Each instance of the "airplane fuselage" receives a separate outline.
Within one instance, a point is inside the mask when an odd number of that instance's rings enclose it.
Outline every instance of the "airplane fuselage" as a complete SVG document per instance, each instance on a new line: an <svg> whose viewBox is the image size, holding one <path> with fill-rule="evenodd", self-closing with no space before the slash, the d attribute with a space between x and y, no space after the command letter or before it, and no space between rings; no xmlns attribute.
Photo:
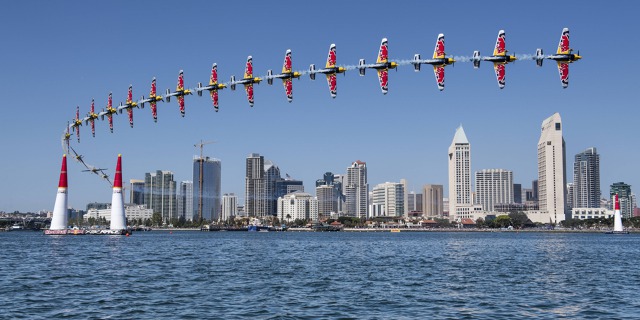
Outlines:
<svg viewBox="0 0 640 320"><path fill-rule="evenodd" d="M392 69L397 68L398 64L395 62L386 62L384 63L378 63L367 66L367 68L370 68L378 70L383 69Z"/></svg>
<svg viewBox="0 0 640 320"><path fill-rule="evenodd" d="M434 59L421 60L418 62L425 64L429 64L435 66L444 66L449 65L454 63L456 61L452 58L438 58Z"/></svg>
<svg viewBox="0 0 640 320"><path fill-rule="evenodd" d="M289 79L298 78L302 75L301 74L300 72L286 72L276 75L271 76L274 78L283 79Z"/></svg>
<svg viewBox="0 0 640 320"><path fill-rule="evenodd" d="M342 67L331 67L329 68L320 69L316 71L315 72L315 73L330 74L335 74L342 73L346 72L346 68Z"/></svg>
<svg viewBox="0 0 640 320"><path fill-rule="evenodd" d="M514 56L506 55L502 56L493 56L483 57L482 60L486 61L490 61L496 63L501 63L505 64L516 60L518 59Z"/></svg>
<svg viewBox="0 0 640 320"><path fill-rule="evenodd" d="M563 62L567 62L571 63L575 61L580 60L582 57L580 55L572 54L557 54L555 55L551 55L547 57L547 59L556 60L554 61Z"/></svg>
<svg viewBox="0 0 640 320"><path fill-rule="evenodd" d="M184 90L176 90L175 92L171 93L165 95L165 97L169 97L176 96L176 97L189 95L192 94L191 90L187 89L182 89Z"/></svg>
<svg viewBox="0 0 640 320"><path fill-rule="evenodd" d="M220 90L226 88L226 85L224 84L214 84L216 85L211 85L200 88L198 89L201 91L207 90L209 91Z"/></svg>
<svg viewBox="0 0 640 320"><path fill-rule="evenodd" d="M251 84L258 83L262 81L262 79L258 77L253 77L249 78L244 78L240 80L234 82L234 84L241 84L246 85Z"/></svg>
<svg viewBox="0 0 640 320"><path fill-rule="evenodd" d="M161 96L152 96L147 99L144 99L139 101L141 105L144 105L146 103L155 102L163 100L163 97Z"/></svg>

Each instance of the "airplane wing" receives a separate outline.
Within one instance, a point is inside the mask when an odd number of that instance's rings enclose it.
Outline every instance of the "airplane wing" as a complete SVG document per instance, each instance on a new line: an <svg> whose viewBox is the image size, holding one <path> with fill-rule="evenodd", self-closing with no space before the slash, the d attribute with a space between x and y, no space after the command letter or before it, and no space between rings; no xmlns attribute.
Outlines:
<svg viewBox="0 0 640 320"><path fill-rule="evenodd" d="M283 79L283 84L288 101L288 102L292 102L293 97L292 94L292 87L293 79L291 78L286 78L288 79Z"/></svg>
<svg viewBox="0 0 640 320"><path fill-rule="evenodd" d="M496 76L497 81L500 89L504 89L506 81L505 76L505 65L501 63L494 63L494 68Z"/></svg>
<svg viewBox="0 0 640 320"><path fill-rule="evenodd" d="M505 32L504 30L500 30L497 38L496 43L493 54L495 56L502 56L506 55L506 39Z"/></svg>
<svg viewBox="0 0 640 320"><path fill-rule="evenodd" d="M155 123L156 121L157 123L157 102L155 101L151 101L150 103L152 114Z"/></svg>
<svg viewBox="0 0 640 320"><path fill-rule="evenodd" d="M331 43L327 59L326 68L332 68L336 66L337 59L336 52L336 45Z"/></svg>
<svg viewBox="0 0 640 320"><path fill-rule="evenodd" d="M209 85L212 86L212 85L216 85L218 84L217 65L215 62L212 66Z"/></svg>
<svg viewBox="0 0 640 320"><path fill-rule="evenodd" d="M438 88L440 91L444 90L445 71L445 67L443 66L433 66L435 77L437 84Z"/></svg>
<svg viewBox="0 0 640 320"><path fill-rule="evenodd" d="M439 34L436 43L434 50L433 59L441 59L445 58L445 51L444 34Z"/></svg>
<svg viewBox="0 0 640 320"><path fill-rule="evenodd" d="M567 88L569 83L569 64L564 62L557 62L559 73L561 83L563 88Z"/></svg>
<svg viewBox="0 0 640 320"><path fill-rule="evenodd" d="M383 38L380 45L379 53L377 59L377 63L386 63L388 60L388 43L387 38Z"/></svg>
<svg viewBox="0 0 640 320"><path fill-rule="evenodd" d="M132 109L131 107L127 109L129 121L130 122L130 126L133 128L133 107Z"/></svg>
<svg viewBox="0 0 640 320"><path fill-rule="evenodd" d="M248 56L247 59L244 76L245 79L254 77L253 76L253 69L252 60L252 56Z"/></svg>
<svg viewBox="0 0 640 320"><path fill-rule="evenodd" d="M387 94L388 90L388 69L386 68L382 69L378 69L377 72L381 89L383 94Z"/></svg>
<svg viewBox="0 0 640 320"><path fill-rule="evenodd" d="M288 49L285 54L284 62L283 64L282 73L288 73L292 72L292 51L289 49Z"/></svg>
<svg viewBox="0 0 640 320"><path fill-rule="evenodd" d="M568 28L564 28L561 35L557 51L557 54L568 54L570 53L569 30Z"/></svg>
<svg viewBox="0 0 640 320"><path fill-rule="evenodd" d="M219 107L218 102L218 90L212 90L211 89L210 94L212 101L214 107L217 112Z"/></svg>
<svg viewBox="0 0 640 320"><path fill-rule="evenodd" d="M335 98L337 94L337 77L336 73L331 73L333 74L327 74L326 76L329 88L332 98Z"/></svg>
<svg viewBox="0 0 640 320"><path fill-rule="evenodd" d="M253 107L254 103L253 82L248 84L245 84L245 89L247 96L248 101L250 106Z"/></svg>
<svg viewBox="0 0 640 320"><path fill-rule="evenodd" d="M183 118L185 114L185 99L183 95L177 97L179 105L180 112L182 116Z"/></svg>

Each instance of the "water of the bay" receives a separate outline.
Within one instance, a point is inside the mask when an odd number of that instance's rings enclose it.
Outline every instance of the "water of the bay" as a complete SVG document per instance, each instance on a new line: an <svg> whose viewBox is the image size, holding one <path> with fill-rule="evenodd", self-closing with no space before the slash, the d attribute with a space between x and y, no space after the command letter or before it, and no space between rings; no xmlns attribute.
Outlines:
<svg viewBox="0 0 640 320"><path fill-rule="evenodd" d="M0 232L0 318L78 318L168 318L172 319L231 318L279 319L284 318L471 318L500 319L527 318L579 318L640 319L640 271L640 234L621 235L557 233L479 232L324 233L290 232L253 233L247 232L139 232L129 236L45 236L38 232Z"/></svg>

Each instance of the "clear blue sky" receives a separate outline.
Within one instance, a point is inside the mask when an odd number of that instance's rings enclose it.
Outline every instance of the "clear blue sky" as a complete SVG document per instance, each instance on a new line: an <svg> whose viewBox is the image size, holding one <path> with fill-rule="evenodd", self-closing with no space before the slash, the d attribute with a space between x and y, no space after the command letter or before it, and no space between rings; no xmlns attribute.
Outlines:
<svg viewBox="0 0 640 320"><path fill-rule="evenodd" d="M113 171L118 153L123 154L124 180L143 178L146 171L172 170L177 180L192 180L192 157L199 151L192 146L201 139L219 141L205 147L205 154L222 160L222 190L244 196L244 168L246 155L256 151L277 164L282 172L304 181L306 190L314 194L314 181L327 171L343 173L354 160L367 161L369 185L406 178L411 190L419 191L425 183L447 184L447 149L458 125L462 124L472 145L472 170L502 168L514 171L515 181L528 188L537 175L536 147L542 120L559 111L562 117L567 148L567 170L572 170L574 154L594 145L601 155L602 192L607 195L611 182L623 181L632 185L632 191L640 188L638 136L638 32L637 12L640 8L636 2L590 3L556 5L530 2L493 5L474 2L450 2L437 6L427 2L324 1L320 2L210 1L168 2L132 1L86 2L13 1L4 3L0 15L0 33L3 43L0 58L1 116L0 211L33 211L53 208L62 152L60 137L68 120L74 116L77 104L85 115L94 97L100 110L105 105L109 91L114 91L114 105L125 99L128 85L134 85L134 96L148 95L150 79L157 76L158 92L175 88L177 72L183 68L188 88L208 80L211 63L218 62L220 80L228 81L231 75L241 76L246 55L253 55L256 74L265 75L267 69L280 70L285 49L292 49L294 69L306 70L311 63L323 66L330 43L337 43L338 64L355 65L360 57L374 61L381 37L388 37L392 60L412 59L414 53L431 56L437 34L445 33L447 54L469 57L475 49L490 54L499 28L507 31L507 49L518 54L533 54L538 46L548 53L555 51L563 26L571 28L571 44L585 58L571 65L569 89L562 90L555 63L548 61L539 69L532 60L507 65L507 88L499 91L490 62L475 71L470 63L460 63L446 69L446 89L439 93L429 66L416 74L410 65L389 73L389 94L382 96L374 71L360 78L355 70L338 77L338 98L331 100L324 77L311 82L308 77L294 81L294 103L288 104L280 82L269 87L265 81L255 87L255 107L249 108L243 89L220 92L220 112L215 114L208 97L187 96L186 117L181 119L176 101L159 105L159 123L153 123L149 108L135 111L135 128L129 128L126 113L114 119L115 132L110 134L106 121L97 123L95 139L86 125L81 128L81 144L72 144L90 163ZM88 202L109 202L112 193L107 184L69 161L69 205L83 209Z"/></svg>

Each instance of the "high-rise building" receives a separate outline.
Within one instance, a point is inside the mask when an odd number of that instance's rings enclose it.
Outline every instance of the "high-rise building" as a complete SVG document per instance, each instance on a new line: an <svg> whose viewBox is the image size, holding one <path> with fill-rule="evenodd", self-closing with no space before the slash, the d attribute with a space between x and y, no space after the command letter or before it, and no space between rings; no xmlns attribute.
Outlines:
<svg viewBox="0 0 640 320"><path fill-rule="evenodd" d="M612 200L615 194L619 194L618 195L620 206L620 211L622 218L631 218L633 215L633 201L631 189L631 185L629 185L623 182L615 182L610 187L610 196ZM612 205L615 201L611 201Z"/></svg>
<svg viewBox="0 0 640 320"><path fill-rule="evenodd" d="M562 133L562 122L559 113L556 113L543 121L541 127L541 133L537 148L538 150L538 192L539 210L548 212L551 221L556 224L570 217L565 207L566 191L566 158L565 143Z"/></svg>
<svg viewBox="0 0 640 320"><path fill-rule="evenodd" d="M539 184L537 179L532 181L532 201L538 201L539 199Z"/></svg>
<svg viewBox="0 0 640 320"><path fill-rule="evenodd" d="M318 203L317 199L306 193L300 192L293 192L278 199L277 204L277 216L280 221L292 221L298 219L316 221L318 220Z"/></svg>
<svg viewBox="0 0 640 320"><path fill-rule="evenodd" d="M265 215L276 215L277 211L277 201L278 197L276 195L276 182L281 180L280 169L273 162L269 160L264 160L264 172L265 194L266 201L265 202Z"/></svg>
<svg viewBox="0 0 640 320"><path fill-rule="evenodd" d="M334 186L330 185L321 185L316 187L316 196L318 204L318 215L321 217L329 217L331 213L337 213L338 207L338 201L339 197L338 192Z"/></svg>
<svg viewBox="0 0 640 320"><path fill-rule="evenodd" d="M347 168L347 174L344 188L344 192L346 200L346 206L345 211L348 216L357 217L365 220L367 216L368 198L367 167L365 162L358 160L353 162L351 166Z"/></svg>
<svg viewBox="0 0 640 320"><path fill-rule="evenodd" d="M442 218L444 209L443 194L443 185L438 185L428 184L423 186L423 206L422 210L425 217L435 217Z"/></svg>
<svg viewBox="0 0 640 320"><path fill-rule="evenodd" d="M178 218L176 198L177 191L176 186L176 181L173 180L173 173L170 171L164 171L158 170L155 172L145 174L144 200L144 204L155 213L160 213L162 217L163 222L169 223L171 219Z"/></svg>
<svg viewBox="0 0 640 320"><path fill-rule="evenodd" d="M129 203L138 205L142 205L144 202L144 188L145 184L144 180L140 180L132 179L130 181L130 194Z"/></svg>
<svg viewBox="0 0 640 320"><path fill-rule="evenodd" d="M375 186L372 190L371 204L370 206L368 218L380 216L395 217L404 216L405 210L405 206L404 201L405 197L404 184L400 183L386 182Z"/></svg>
<svg viewBox="0 0 640 320"><path fill-rule="evenodd" d="M246 159L245 191L245 203L244 207L245 211L248 216L266 216L266 201L265 178L264 165L265 167L264 157L256 153L251 153Z"/></svg>
<svg viewBox="0 0 640 320"><path fill-rule="evenodd" d="M600 188L600 162L599 155L594 147L587 149L584 151L575 155L574 169L573 172L573 188L572 207L579 208L598 208L600 205L600 199L601 195Z"/></svg>
<svg viewBox="0 0 640 320"><path fill-rule="evenodd" d="M514 203L513 194L513 175L512 171L501 169L485 169L476 172L475 177L477 203L481 205L484 211L489 212L494 211L494 206L497 204L510 204Z"/></svg>
<svg viewBox="0 0 640 320"><path fill-rule="evenodd" d="M473 211L473 207L471 191L471 159L470 144L461 125L457 129L448 151L449 172L449 216L455 219L472 218Z"/></svg>
<svg viewBox="0 0 640 320"><path fill-rule="evenodd" d="M182 217L186 220L192 220L194 215L193 210L193 181L183 181L180 183L179 194L177 204L178 216Z"/></svg>
<svg viewBox="0 0 640 320"><path fill-rule="evenodd" d="M408 217L409 209L407 203L408 205L408 189L407 180L405 179L401 179L400 182L403 186L404 197L403 201L404 205L404 211L402 214L403 216Z"/></svg>
<svg viewBox="0 0 640 320"><path fill-rule="evenodd" d="M275 182L275 199L279 198L287 194L298 191L299 192L304 192L304 188L303 181L292 179L287 174L285 179L277 179Z"/></svg>
<svg viewBox="0 0 640 320"><path fill-rule="evenodd" d="M221 220L225 221L232 217L238 216L237 200L237 196L233 193L229 193L231 194L224 194L222 198L222 215Z"/></svg>
<svg viewBox="0 0 640 320"><path fill-rule="evenodd" d="M194 156L193 163L193 221L199 221L202 219L208 221L215 221L219 219L221 208L221 160L208 157L201 158L198 156Z"/></svg>
<svg viewBox="0 0 640 320"><path fill-rule="evenodd" d="M523 203L522 190L522 185L520 184L515 184L514 182L513 187L514 199L514 203L519 203L519 204Z"/></svg>

